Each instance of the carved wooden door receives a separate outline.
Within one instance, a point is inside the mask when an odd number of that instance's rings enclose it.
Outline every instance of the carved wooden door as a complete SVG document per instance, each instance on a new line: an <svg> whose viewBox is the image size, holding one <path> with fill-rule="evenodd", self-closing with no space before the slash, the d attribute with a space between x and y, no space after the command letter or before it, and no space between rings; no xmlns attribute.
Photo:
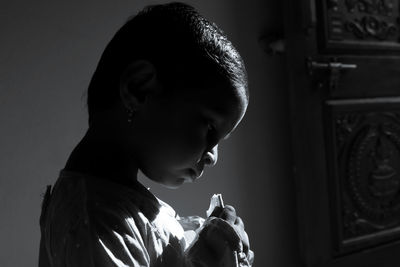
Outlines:
<svg viewBox="0 0 400 267"><path fill-rule="evenodd" d="M297 191L298 221L301 253L305 266L367 266L371 267L400 266L400 0L286 0L284 5L285 23L286 52L288 65L291 111L293 154L293 170Z"/></svg>

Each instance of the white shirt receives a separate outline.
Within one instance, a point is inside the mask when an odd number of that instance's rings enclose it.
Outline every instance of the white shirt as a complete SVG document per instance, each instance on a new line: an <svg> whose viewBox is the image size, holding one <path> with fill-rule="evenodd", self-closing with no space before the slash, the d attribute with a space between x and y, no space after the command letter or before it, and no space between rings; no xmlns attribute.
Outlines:
<svg viewBox="0 0 400 267"><path fill-rule="evenodd" d="M201 229L204 219L195 216L189 219L179 217L169 205L155 197L150 191L138 183L130 187L115 183L109 180L73 172L61 171L60 176L50 194L50 189L46 194L42 207L41 224L42 235L40 252L39 267L98 267L124 266L137 267L180 266L184 267L201 266L214 266L205 252L204 242L198 242L198 235L192 234ZM224 220L214 220L206 223L213 229L220 230ZM235 266L229 259L220 261L222 266ZM196 242L196 246L190 246L192 241Z"/></svg>

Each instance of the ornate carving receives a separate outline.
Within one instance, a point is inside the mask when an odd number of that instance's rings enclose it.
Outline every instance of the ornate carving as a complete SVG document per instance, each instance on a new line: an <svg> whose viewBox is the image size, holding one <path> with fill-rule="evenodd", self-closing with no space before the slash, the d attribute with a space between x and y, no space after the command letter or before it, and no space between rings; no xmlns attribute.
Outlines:
<svg viewBox="0 0 400 267"><path fill-rule="evenodd" d="M365 44L370 49L383 49L387 50L389 46L395 49L400 49L400 0L326 0L326 25L327 29L323 32L327 32L326 41L328 45L331 41L337 47L351 47L358 49ZM380 43L385 42L383 46Z"/></svg>
<svg viewBox="0 0 400 267"><path fill-rule="evenodd" d="M345 3L346 7L349 12L353 13L357 11L364 13L375 15L391 16L393 14L393 10L394 6L393 0L346 0Z"/></svg>
<svg viewBox="0 0 400 267"><path fill-rule="evenodd" d="M372 16L365 16L360 19L357 18L351 21L345 21L345 29L350 32L354 34L358 39L364 39L368 37L372 37L382 41L387 39L392 36L396 36L397 30L395 24L384 20L380 20Z"/></svg>
<svg viewBox="0 0 400 267"><path fill-rule="evenodd" d="M353 210L353 212L350 208L346 207L345 206L343 214L344 222L344 237L348 238L350 237L354 237L366 235L378 229L384 230L381 226L372 224L372 223L367 221L367 220L360 218L360 216L358 212Z"/></svg>
<svg viewBox="0 0 400 267"><path fill-rule="evenodd" d="M391 113L368 113L347 115L338 117L336 121L336 129L338 146L346 146L345 153L340 154L338 160L344 163L341 168L340 174L343 186L342 191L343 234L345 239L349 239L360 236L379 232L400 225L400 121L397 114Z"/></svg>
<svg viewBox="0 0 400 267"><path fill-rule="evenodd" d="M334 11L338 11L339 6L338 5L339 0L328 0L328 8Z"/></svg>
<svg viewBox="0 0 400 267"><path fill-rule="evenodd" d="M393 155L393 149L387 145L384 138L381 135L377 140L375 147L371 152L371 156L374 166L374 168L369 177L369 190L372 196L383 200L385 206L388 206L386 199L391 199L395 198L399 191L400 183L399 175L395 168L391 166L389 162ZM388 132L384 134L393 134Z"/></svg>
<svg viewBox="0 0 400 267"><path fill-rule="evenodd" d="M396 215L400 215L400 197L399 193L400 177L398 171L392 166L395 162L397 166L400 166L400 143L398 143L400 131L396 133L387 130L384 125L378 126L369 126L362 130L352 148L348 169L348 177L349 187L354 203L365 217L369 219L382 223L387 219Z"/></svg>
<svg viewBox="0 0 400 267"><path fill-rule="evenodd" d="M363 118L362 114L361 116L356 114L347 114L339 116L336 119L336 132L337 148L341 151L343 146L345 142L348 138L353 132L355 128L363 119Z"/></svg>

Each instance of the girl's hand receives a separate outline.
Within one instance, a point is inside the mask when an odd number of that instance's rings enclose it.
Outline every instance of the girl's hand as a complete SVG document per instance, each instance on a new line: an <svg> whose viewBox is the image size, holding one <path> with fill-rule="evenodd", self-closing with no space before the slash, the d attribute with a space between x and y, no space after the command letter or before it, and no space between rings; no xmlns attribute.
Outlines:
<svg viewBox="0 0 400 267"><path fill-rule="evenodd" d="M240 238L241 245L239 243L238 253L243 252L246 256L250 263L253 261L254 253L250 250L249 239L247 234L245 230L244 224L241 218L237 216L235 208L229 205L227 205L223 208L217 206L211 214L210 217L215 217L223 219L231 225ZM232 247L235 247L235 244L231 244ZM230 239L231 241L235 240Z"/></svg>
<svg viewBox="0 0 400 267"><path fill-rule="evenodd" d="M235 209L231 206L225 206L224 208L220 207L216 207L209 217L206 220L198 234L198 237L192 245L188 248L187 253L188 259L195 265L187 265L192 266L239 267L249 267L253 264L254 254L250 249L248 236L244 229L243 221L236 214Z"/></svg>

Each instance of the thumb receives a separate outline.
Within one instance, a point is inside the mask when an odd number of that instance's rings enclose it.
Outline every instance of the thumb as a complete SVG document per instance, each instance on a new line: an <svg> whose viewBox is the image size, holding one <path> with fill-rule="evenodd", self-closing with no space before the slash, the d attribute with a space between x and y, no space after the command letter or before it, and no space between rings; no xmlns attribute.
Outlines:
<svg viewBox="0 0 400 267"><path fill-rule="evenodd" d="M236 251L233 251L227 246L224 251L223 256L220 261L220 266L223 267L239 266Z"/></svg>

